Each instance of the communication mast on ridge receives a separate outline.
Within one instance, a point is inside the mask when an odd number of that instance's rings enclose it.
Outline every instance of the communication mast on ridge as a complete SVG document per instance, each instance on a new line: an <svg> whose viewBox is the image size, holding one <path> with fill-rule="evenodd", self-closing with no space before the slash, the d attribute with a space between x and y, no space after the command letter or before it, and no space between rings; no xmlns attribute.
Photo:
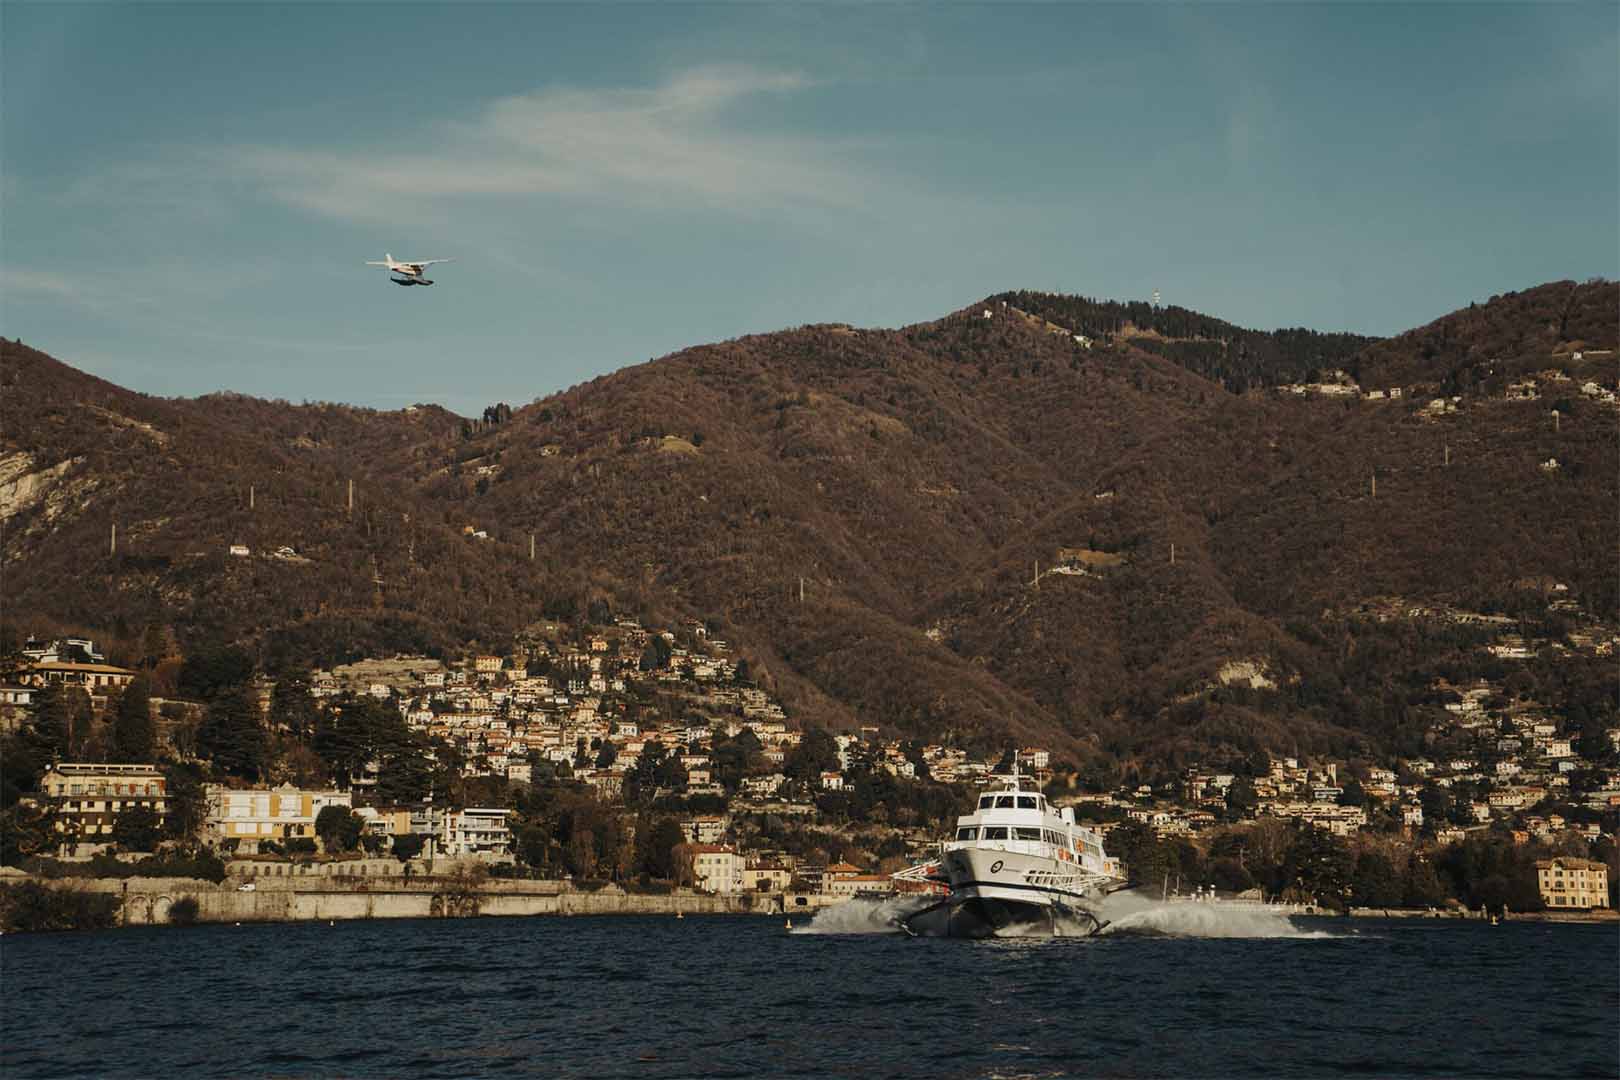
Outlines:
<svg viewBox="0 0 1620 1080"><path fill-rule="evenodd" d="M1159 289L1154 289L1152 295L1152 306L1157 310L1161 305L1161 295Z"/></svg>

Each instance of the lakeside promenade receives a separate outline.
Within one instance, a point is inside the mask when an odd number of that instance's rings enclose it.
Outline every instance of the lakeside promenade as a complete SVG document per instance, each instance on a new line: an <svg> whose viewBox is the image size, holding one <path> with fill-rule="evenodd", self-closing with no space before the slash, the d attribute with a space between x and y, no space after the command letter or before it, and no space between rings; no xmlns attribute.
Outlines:
<svg viewBox="0 0 1620 1080"><path fill-rule="evenodd" d="M343 876L327 875L243 878L233 874L220 883L189 877L45 878L11 872L2 879L11 886L28 881L119 897L118 926L135 926L201 923L281 922L497 916L684 915L732 915L807 916L847 899L823 894L769 892L714 894L686 888L636 890L611 883L590 886L562 880L475 878L464 874ZM1343 913L1301 904L1269 905L1221 900L1209 906L1226 910L1254 908L1316 918L1488 920L1492 914L1455 907L1424 909L1354 907ZM1620 912L1600 908L1591 912L1559 911L1497 913L1503 921L1597 924L1620 924ZM195 910L181 915L173 910L183 900L195 901Z"/></svg>
<svg viewBox="0 0 1620 1080"><path fill-rule="evenodd" d="M610 883L591 890L566 881L488 879L478 883L454 876L373 877L363 880L328 877L256 880L250 890L231 878L220 884L198 878L88 878L44 879L20 875L6 877L8 885L31 881L120 897L119 924L127 926L172 924L172 909L184 898L196 901L195 923L273 922L487 916L590 915L782 914L790 901L782 893L714 895L683 888L660 892L634 892Z"/></svg>

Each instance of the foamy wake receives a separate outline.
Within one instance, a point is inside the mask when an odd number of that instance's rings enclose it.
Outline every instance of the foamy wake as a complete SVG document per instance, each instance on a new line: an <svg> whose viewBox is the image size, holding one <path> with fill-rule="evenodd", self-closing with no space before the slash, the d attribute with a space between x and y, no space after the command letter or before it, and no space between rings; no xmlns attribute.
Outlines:
<svg viewBox="0 0 1620 1080"><path fill-rule="evenodd" d="M1107 934L1143 933L1179 937L1212 938L1330 938L1338 935L1322 931L1304 931L1291 921L1286 910L1266 905L1223 902L1162 902L1128 891L1105 898L1099 914L1109 923L1103 932Z"/></svg>
<svg viewBox="0 0 1620 1080"><path fill-rule="evenodd" d="M1103 934L1141 934L1194 938L1332 938L1339 934L1299 929L1283 909L1255 904L1230 903L1164 902L1130 891L1110 895L1101 903L1098 913L1107 923ZM822 910L809 921L794 928L791 933L842 935L898 933L900 920L938 901L937 895L881 898L856 898ZM1090 925L1079 921L1074 925L1059 924L1061 937L1084 937ZM1038 925L1018 928L1017 936L1047 936L1048 929ZM930 927L916 927L926 934Z"/></svg>
<svg viewBox="0 0 1620 1080"><path fill-rule="evenodd" d="M939 900L937 896L910 896L877 899L871 898L854 898L818 912L808 923L794 928L794 934L885 934L899 932L898 920Z"/></svg>

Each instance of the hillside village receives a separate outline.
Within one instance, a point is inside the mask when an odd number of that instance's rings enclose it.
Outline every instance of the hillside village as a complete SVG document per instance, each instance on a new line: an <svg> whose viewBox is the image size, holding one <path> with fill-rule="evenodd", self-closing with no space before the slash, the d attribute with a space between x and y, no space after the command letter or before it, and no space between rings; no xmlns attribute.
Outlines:
<svg viewBox="0 0 1620 1080"><path fill-rule="evenodd" d="M298 677L291 686L304 705L290 706L283 687L257 676L241 689L255 724L281 751L255 768L220 767L198 744L212 704L149 699L153 761L107 761L123 695L142 673L107 663L90 639L28 642L0 693L9 739L48 735L54 701L84 689L105 730L81 743L93 760L52 760L8 813L8 862L52 856L81 861L110 851L198 845L220 854L234 880L290 874L382 874L471 860L502 874L669 881L712 893L767 892L820 904L896 888L889 874L929 855L976 785L1013 765L1015 752L977 758L960 747L896 739L873 727L833 734L802 730L780 702L748 681L746 666L700 621L663 629L620 616L600 625L534 624L510 655L371 658ZM1503 682L1435 680L1428 712L1431 755L1375 763L1254 756L1229 769L1189 768L1176 777L1091 791L1073 767L1037 745L1016 748L1016 765L1122 848L1139 880L1243 890L1257 883L1205 857L1234 833L1269 821L1318 830L1366 851L1391 843L1433 852L1485 838L1577 857L1595 853L1612 861L1620 797L1620 725L1584 730ZM1363 617L1481 622L1498 633L1479 647L1496 660L1614 655L1615 634L1602 626L1571 630L1564 641L1522 640L1504 619L1390 603L1364 609ZM321 747L320 723L361 715L390 718L407 737L407 761L396 746L348 757L349 767L321 768L291 730L303 723L309 747ZM1222 680L1250 692L1270 685L1262 662L1228 664ZM541 791L589 806L560 830ZM200 786L200 807L175 813L187 783ZM604 845L581 822L617 837Z"/></svg>
<svg viewBox="0 0 1620 1080"><path fill-rule="evenodd" d="M677 888L888 889L893 872L928 853L986 775L1018 765L1102 830L1138 880L1277 894L1311 892L1285 851L1319 835L1356 866L1361 899L1535 904L1536 863L1552 856L1612 861L1620 800L1614 571L1615 284L1554 282L1473 304L1392 339L1294 329L1258 332L1174 306L1019 291L897 331L818 325L695 347L478 420L424 404L396 413L218 395L187 402L137 395L7 340L0 489L10 600L0 632L4 860L110 869L154 848L223 857L234 875L427 872L467 859L506 875Z"/></svg>

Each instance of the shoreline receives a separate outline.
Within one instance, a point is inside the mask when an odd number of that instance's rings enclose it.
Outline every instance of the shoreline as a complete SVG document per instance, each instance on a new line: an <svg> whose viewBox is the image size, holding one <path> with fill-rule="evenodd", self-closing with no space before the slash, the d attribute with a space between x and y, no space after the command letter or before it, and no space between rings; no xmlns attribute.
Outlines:
<svg viewBox="0 0 1620 1080"><path fill-rule="evenodd" d="M1352 908L1343 916L1332 915L1331 917L1406 919L1423 919L1428 918L1446 920L1487 921L1494 917L1502 921L1583 924L1607 924L1620 922L1620 911L1600 908L1587 911L1551 911L1507 912L1494 915L1485 912L1460 909L1431 911L1422 909L1380 908Z"/></svg>
<svg viewBox="0 0 1620 1080"><path fill-rule="evenodd" d="M839 902L816 894L772 893L709 894L682 887L663 891L635 892L610 882L590 890L556 879L492 879L476 884L451 876L260 878L247 890L232 876L221 883L195 878L53 878L17 875L4 878L6 885L30 882L119 898L117 927L196 924L281 923L369 919L648 915L811 916ZM1488 913L1459 909L1351 908L1343 913L1283 904L1288 915L1317 919L1422 919L1481 922L1492 918ZM1509 912L1496 916L1502 921L1581 925L1620 924L1620 913L1609 908L1589 911ZM183 899L196 902L195 915L179 923L171 917L172 907ZM1219 907L1248 906L1214 903Z"/></svg>
<svg viewBox="0 0 1620 1080"><path fill-rule="evenodd" d="M592 890L575 888L571 882L548 880L490 880L474 885L448 877L352 880L339 878L259 880L250 891L228 877L223 884L197 878L48 878L20 875L6 878L4 884L36 883L120 898L117 926L180 925L171 916L172 907L185 898L197 903L191 924L329 921L363 919L452 918L489 916L694 915L781 915L793 911L814 912L815 907L791 907L787 895L779 893L714 895L679 889L663 893L631 892L611 883Z"/></svg>

